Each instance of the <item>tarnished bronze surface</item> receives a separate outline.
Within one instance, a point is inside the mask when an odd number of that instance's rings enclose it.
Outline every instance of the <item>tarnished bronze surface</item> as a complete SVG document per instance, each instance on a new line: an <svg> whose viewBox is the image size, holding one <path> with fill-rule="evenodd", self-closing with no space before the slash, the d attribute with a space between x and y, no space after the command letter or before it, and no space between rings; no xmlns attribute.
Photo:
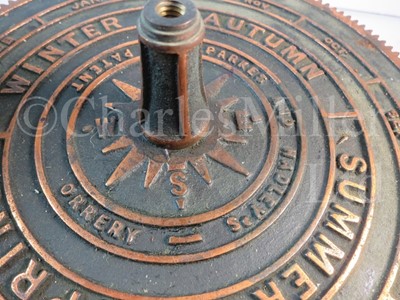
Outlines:
<svg viewBox="0 0 400 300"><path fill-rule="evenodd" d="M356 21L314 0L197 0L178 0L150 1L143 11L146 1L99 0L93 1L21 0L0 8L0 150L2 154L0 213L0 299L103 299L400 299L399 261L400 257L400 167L400 58Z"/></svg>

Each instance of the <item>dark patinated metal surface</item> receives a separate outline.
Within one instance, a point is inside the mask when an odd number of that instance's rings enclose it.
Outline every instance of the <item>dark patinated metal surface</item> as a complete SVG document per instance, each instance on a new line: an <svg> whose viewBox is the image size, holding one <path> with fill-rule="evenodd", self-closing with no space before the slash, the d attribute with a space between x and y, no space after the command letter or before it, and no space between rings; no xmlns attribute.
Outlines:
<svg viewBox="0 0 400 300"><path fill-rule="evenodd" d="M150 2L151 12L140 19L145 1L58 1L21 0L0 8L0 130L2 161L0 212L0 298L9 299L262 299L400 299L399 254L400 76L398 55L351 19L319 2L308 0L259 1L253 0L195 1L207 30L202 44L202 22L188 0ZM169 109L178 114L166 119L163 139L153 138L161 123L150 121L147 134L142 107L152 114ZM175 30L180 40L167 38L162 42L150 29ZM180 30L195 19L193 30ZM209 110L212 114L196 116L197 110ZM200 119L197 132L189 120Z"/></svg>

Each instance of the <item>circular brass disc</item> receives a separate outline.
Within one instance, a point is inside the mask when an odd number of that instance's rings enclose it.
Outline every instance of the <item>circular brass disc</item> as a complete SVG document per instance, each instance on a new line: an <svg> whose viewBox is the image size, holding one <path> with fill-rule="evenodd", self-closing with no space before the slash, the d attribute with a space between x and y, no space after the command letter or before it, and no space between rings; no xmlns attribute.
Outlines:
<svg viewBox="0 0 400 300"><path fill-rule="evenodd" d="M145 1L21 0L0 9L0 149L2 156L0 215L0 298L9 299L217 299L397 299L400 295L400 282L396 280L399 266L400 122L400 62L397 54L349 18L319 2L309 0L261 1L253 0L195 1L206 24L206 37L202 46L207 99L215 119L212 132L197 145L183 150L166 150L152 144L141 134L137 111L140 107L142 81L137 23ZM174 14L184 14L183 8L175 6Z"/></svg>

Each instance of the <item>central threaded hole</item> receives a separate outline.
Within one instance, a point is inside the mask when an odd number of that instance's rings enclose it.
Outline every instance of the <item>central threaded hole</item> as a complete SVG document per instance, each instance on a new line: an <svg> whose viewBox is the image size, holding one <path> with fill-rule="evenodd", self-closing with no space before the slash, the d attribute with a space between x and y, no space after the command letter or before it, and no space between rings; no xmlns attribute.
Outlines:
<svg viewBox="0 0 400 300"><path fill-rule="evenodd" d="M169 18L177 18L183 16L186 12L186 7L181 3L177 1L171 0L170 1L166 1L162 2L158 5L156 9L158 14L162 17Z"/></svg>

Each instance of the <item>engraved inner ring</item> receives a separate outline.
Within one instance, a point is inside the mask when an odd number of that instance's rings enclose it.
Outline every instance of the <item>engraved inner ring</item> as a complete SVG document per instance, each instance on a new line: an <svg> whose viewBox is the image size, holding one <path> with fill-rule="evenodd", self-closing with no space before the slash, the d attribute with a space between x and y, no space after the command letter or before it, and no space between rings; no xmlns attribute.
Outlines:
<svg viewBox="0 0 400 300"><path fill-rule="evenodd" d="M96 198L99 203L116 214L135 222L159 226L179 226L192 225L205 222L216 219L241 205L246 202L248 198L252 196L263 183L268 175L274 163L277 153L278 144L277 139L278 135L276 130L277 126L276 121L271 107L262 92L257 92L257 96L262 102L265 110L268 116L268 126L272 131L268 134L271 138L271 143L266 158L260 158L261 164L261 168L260 172L257 176L250 180L250 187L245 190L241 195L237 195L235 199L228 199L225 205L210 210L197 213L193 213L184 217L180 217L178 213L174 216L168 217L153 216L139 212L134 209L127 209L125 204L121 206L110 198L104 196L105 191L102 193L98 191L100 183L96 184L97 188L95 188L92 182L85 176L85 172L78 163L76 163L75 157L77 157L76 148L69 143L68 148L69 156L73 158L71 161L71 165L76 175L88 193ZM71 117L67 133L71 134L77 130L76 126L76 122L79 118L80 110L85 104L86 97L90 96L92 90L87 89L79 101ZM187 161L191 156L198 157L207 153L209 146L206 141L205 145L200 147L200 154L193 155L193 149L187 153L180 156L173 157L173 154L169 154L178 164ZM146 148L147 155L154 161L163 161L162 153L157 153L153 148ZM142 179L136 179L138 175L134 174L130 178L120 184L126 184L130 181L140 181L143 186ZM223 178L218 178L210 187L218 188L217 184L224 184ZM166 185L169 190L168 182L163 182L161 175L157 187L159 189L161 184ZM72 141L72 136L68 135L66 141ZM210 188L200 180L200 184L204 184L204 189ZM211 140L211 150L215 141ZM147 193L151 192L150 188Z"/></svg>

